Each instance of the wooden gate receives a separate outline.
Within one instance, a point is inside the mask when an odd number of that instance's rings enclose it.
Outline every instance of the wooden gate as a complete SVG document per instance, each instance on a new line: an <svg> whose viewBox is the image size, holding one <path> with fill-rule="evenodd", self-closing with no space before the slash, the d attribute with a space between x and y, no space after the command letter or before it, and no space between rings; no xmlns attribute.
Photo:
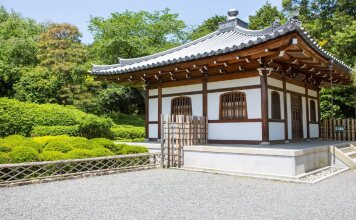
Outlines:
<svg viewBox="0 0 356 220"><path fill-rule="evenodd" d="M321 137L323 140L344 141L356 141L356 119L325 119L321 121Z"/></svg>
<svg viewBox="0 0 356 220"><path fill-rule="evenodd" d="M162 163L163 167L169 168L170 167L180 167L184 163L183 147L189 145L207 144L207 139L208 129L207 118L202 116L196 116L174 115L161 115L161 143Z"/></svg>

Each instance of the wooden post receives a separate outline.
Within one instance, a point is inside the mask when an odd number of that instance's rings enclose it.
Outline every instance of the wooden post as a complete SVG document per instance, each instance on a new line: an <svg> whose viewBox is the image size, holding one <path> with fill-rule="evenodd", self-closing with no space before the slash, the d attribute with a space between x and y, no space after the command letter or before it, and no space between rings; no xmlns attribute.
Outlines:
<svg viewBox="0 0 356 220"><path fill-rule="evenodd" d="M267 70L264 69L266 68L258 68L260 74L261 90L261 103L262 123L262 143L260 144L270 144L269 141L269 131L268 112L268 96L267 77Z"/></svg>
<svg viewBox="0 0 356 220"><path fill-rule="evenodd" d="M319 89L317 92L317 111L318 121L317 119L318 123L319 135L319 139L322 137L321 132L321 119L320 104L320 98Z"/></svg>
<svg viewBox="0 0 356 220"><path fill-rule="evenodd" d="M149 127L149 123L148 125L149 119L149 90L147 86L145 88L145 138L148 139L149 139L149 131L148 133Z"/></svg>
<svg viewBox="0 0 356 220"><path fill-rule="evenodd" d="M207 95L207 79L205 76L202 80L202 92L203 92L202 94L203 98L202 96L203 102L203 116L206 117L207 117L208 112L207 105L208 100Z"/></svg>
<svg viewBox="0 0 356 220"><path fill-rule="evenodd" d="M162 106L162 85L161 83L158 87L158 139L161 139L161 122Z"/></svg>
<svg viewBox="0 0 356 220"><path fill-rule="evenodd" d="M287 101L286 84L286 80L284 75L282 79L283 81L283 90L284 106L284 125L285 141L287 143L289 143L288 120L288 112Z"/></svg>
<svg viewBox="0 0 356 220"><path fill-rule="evenodd" d="M307 139L310 140L310 127L309 123L310 119L309 112L309 106L308 91L307 83L305 83L305 87L306 103L306 117L307 133Z"/></svg>

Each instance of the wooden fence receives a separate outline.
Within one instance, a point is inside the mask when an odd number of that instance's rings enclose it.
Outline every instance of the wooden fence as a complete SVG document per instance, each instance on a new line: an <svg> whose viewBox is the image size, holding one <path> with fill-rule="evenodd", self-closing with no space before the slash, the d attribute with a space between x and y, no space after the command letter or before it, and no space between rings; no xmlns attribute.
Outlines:
<svg viewBox="0 0 356 220"><path fill-rule="evenodd" d="M323 140L342 141L356 141L356 119L325 119L321 121L321 137Z"/></svg>
<svg viewBox="0 0 356 220"><path fill-rule="evenodd" d="M121 155L93 158L79 159L56 161L34 162L14 164L0 164L0 187L3 186L19 185L44 181L44 182L62 179L67 179L86 176L107 174L133 170L148 169L150 168L161 167L161 154L157 153L143 153L141 154Z"/></svg>
<svg viewBox="0 0 356 220"><path fill-rule="evenodd" d="M202 116L196 116L174 115L161 115L161 141L162 163L163 167L180 167L183 163L183 146L191 145L206 144L208 135L208 127L207 118Z"/></svg>

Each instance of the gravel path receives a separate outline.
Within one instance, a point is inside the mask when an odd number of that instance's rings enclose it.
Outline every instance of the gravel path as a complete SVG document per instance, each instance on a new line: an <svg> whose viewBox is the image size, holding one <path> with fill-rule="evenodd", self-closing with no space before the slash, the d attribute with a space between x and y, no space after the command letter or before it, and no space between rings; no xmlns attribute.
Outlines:
<svg viewBox="0 0 356 220"><path fill-rule="evenodd" d="M356 219L356 170L348 171L313 185L309 184L287 183L268 180L255 179L178 170L167 170L157 169L81 179L6 188L0 188L0 220L13 219L19 220L24 219L168 219L174 218L199 219L344 219Z"/></svg>

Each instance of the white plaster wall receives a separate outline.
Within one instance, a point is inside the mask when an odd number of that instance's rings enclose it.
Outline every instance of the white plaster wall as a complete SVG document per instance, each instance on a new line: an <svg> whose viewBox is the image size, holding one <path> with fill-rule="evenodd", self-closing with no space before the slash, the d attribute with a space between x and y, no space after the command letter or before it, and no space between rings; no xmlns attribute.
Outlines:
<svg viewBox="0 0 356 220"><path fill-rule="evenodd" d="M292 139L292 125L291 110L291 97L290 93L287 93L287 109L288 125L288 139Z"/></svg>
<svg viewBox="0 0 356 220"><path fill-rule="evenodd" d="M202 107L203 102L202 98L202 94L198 94L194 95L188 95L186 96L191 98L192 106L192 115L195 116L202 116L203 114L203 105ZM176 97L163 97L162 100L162 114L170 115L171 113L171 100Z"/></svg>
<svg viewBox="0 0 356 220"><path fill-rule="evenodd" d="M308 89L308 95L315 97L317 97L317 91L313 91L315 90Z"/></svg>
<svg viewBox="0 0 356 220"><path fill-rule="evenodd" d="M319 125L317 124L309 124L310 132L310 137L313 138L318 138L319 136Z"/></svg>
<svg viewBox="0 0 356 220"><path fill-rule="evenodd" d="M306 138L307 138L307 121L306 106L306 98L304 97L302 97L302 111L303 117L302 115L303 131L303 137Z"/></svg>
<svg viewBox="0 0 356 220"><path fill-rule="evenodd" d="M237 90L246 94L247 108L248 118L250 119L257 118L261 118L261 91L259 88L257 89L241 90ZM208 93L208 119L211 120L219 120L220 97L220 95L226 92L218 92L216 93Z"/></svg>
<svg viewBox="0 0 356 220"><path fill-rule="evenodd" d="M268 112L270 120L272 117L272 100L271 96L273 91L275 91L279 93L280 101L280 107L281 115L281 119L284 119L284 105L283 92L270 89L268 89Z"/></svg>
<svg viewBox="0 0 356 220"><path fill-rule="evenodd" d="M149 99L149 108L148 121L158 121L158 98L153 98L155 99Z"/></svg>
<svg viewBox="0 0 356 220"><path fill-rule="evenodd" d="M269 77L267 79L267 84L275 87L282 88L283 88L283 81L279 80Z"/></svg>
<svg viewBox="0 0 356 220"><path fill-rule="evenodd" d="M262 140L262 126L261 122L242 122L238 123L209 123L208 128L208 139L217 140Z"/></svg>
<svg viewBox="0 0 356 220"><path fill-rule="evenodd" d="M286 88L287 90L303 94L305 94L305 88L300 86L295 85L288 83L286 83Z"/></svg>
<svg viewBox="0 0 356 220"><path fill-rule="evenodd" d="M207 84L207 88L208 90L225 88L229 88L243 86L260 85L260 77L249 77L251 78L246 78L230 80L214 82L208 82Z"/></svg>
<svg viewBox="0 0 356 220"><path fill-rule="evenodd" d="M180 93L189 92L198 91L202 91L202 85L201 83L199 84L187 85L174 87L162 88L162 93L163 95L168 94Z"/></svg>
<svg viewBox="0 0 356 220"><path fill-rule="evenodd" d="M284 123L282 122L269 122L269 139L272 140L284 140L285 136L284 135Z"/></svg>
<svg viewBox="0 0 356 220"><path fill-rule="evenodd" d="M158 95L158 89L153 89L149 90L149 96L154 96Z"/></svg>
<svg viewBox="0 0 356 220"><path fill-rule="evenodd" d="M148 137L151 138L158 138L158 124L149 124L149 128Z"/></svg>

